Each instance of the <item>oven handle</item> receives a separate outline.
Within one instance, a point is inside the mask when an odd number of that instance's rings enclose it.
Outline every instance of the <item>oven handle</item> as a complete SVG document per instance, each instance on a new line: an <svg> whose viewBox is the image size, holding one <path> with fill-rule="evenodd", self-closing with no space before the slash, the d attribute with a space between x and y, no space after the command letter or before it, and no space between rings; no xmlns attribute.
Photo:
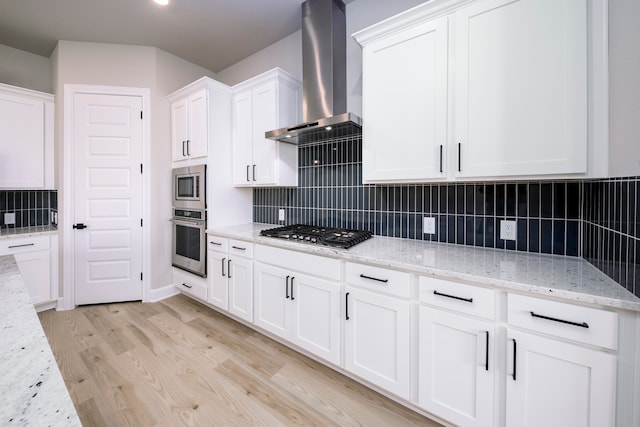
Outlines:
<svg viewBox="0 0 640 427"><path fill-rule="evenodd" d="M205 225L205 221L203 220L190 220L178 218L172 218L170 221L177 224L190 225L194 225L199 227Z"/></svg>

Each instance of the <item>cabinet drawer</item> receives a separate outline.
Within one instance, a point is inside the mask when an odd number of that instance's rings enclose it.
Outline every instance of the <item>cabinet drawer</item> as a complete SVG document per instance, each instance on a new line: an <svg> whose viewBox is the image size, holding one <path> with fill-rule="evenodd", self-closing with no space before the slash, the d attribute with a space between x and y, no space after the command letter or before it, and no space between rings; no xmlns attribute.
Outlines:
<svg viewBox="0 0 640 427"><path fill-rule="evenodd" d="M618 314L614 312L566 303L547 300L515 294L508 294L508 323L511 325L576 341L612 349L617 349L618 339Z"/></svg>
<svg viewBox="0 0 640 427"><path fill-rule="evenodd" d="M458 311L468 314L488 319L495 319L495 305L494 290L485 288L454 282L433 277L421 276L419 279L419 301L427 304Z"/></svg>
<svg viewBox="0 0 640 427"><path fill-rule="evenodd" d="M35 236L31 237L15 238L4 239L0 240L0 255L7 255L19 253L43 250L49 249L49 236Z"/></svg>
<svg viewBox="0 0 640 427"><path fill-rule="evenodd" d="M380 292L407 298L411 297L410 277L409 273L378 267L348 262L346 265L345 279L347 283L359 286Z"/></svg>
<svg viewBox="0 0 640 427"><path fill-rule="evenodd" d="M249 258L253 258L253 244L245 241L229 239L229 253L231 257L231 255Z"/></svg>
<svg viewBox="0 0 640 427"><path fill-rule="evenodd" d="M216 236L208 235L207 238L207 249L212 250L218 252L227 253L228 249L228 239L226 238Z"/></svg>
<svg viewBox="0 0 640 427"><path fill-rule="evenodd" d="M282 267L286 269L291 269L308 274L335 280L341 280L341 261L331 258L294 251L266 246L260 245L255 245L255 260Z"/></svg>
<svg viewBox="0 0 640 427"><path fill-rule="evenodd" d="M208 284L207 279L199 277L176 268L173 268L173 280L174 286L182 292L193 296L204 301L207 301L208 295L207 288L208 290Z"/></svg>

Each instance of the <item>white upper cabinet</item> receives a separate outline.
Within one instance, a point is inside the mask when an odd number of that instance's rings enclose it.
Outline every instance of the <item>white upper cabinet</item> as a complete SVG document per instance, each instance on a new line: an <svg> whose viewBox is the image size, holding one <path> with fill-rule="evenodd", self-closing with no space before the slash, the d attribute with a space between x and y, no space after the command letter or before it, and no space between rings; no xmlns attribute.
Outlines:
<svg viewBox="0 0 640 427"><path fill-rule="evenodd" d="M606 143L606 111L601 108L606 96L606 38L605 1L589 0L505 0L447 1L433 0L361 31L354 36L363 49L363 182L421 182L437 180L507 179L584 177L599 175L597 155Z"/></svg>
<svg viewBox="0 0 640 427"><path fill-rule="evenodd" d="M456 11L452 18L455 23L455 112L453 117L455 150L456 176L469 177L569 174L587 173L587 0L482 0Z"/></svg>
<svg viewBox="0 0 640 427"><path fill-rule="evenodd" d="M0 84L0 188L13 189L27 188L32 189L54 188L54 124L54 96L52 95L2 84Z"/></svg>
<svg viewBox="0 0 640 427"><path fill-rule="evenodd" d="M366 71L363 77L363 96L365 100L363 111L366 121L363 131L363 181L368 182L403 180L424 180L444 177L444 146L446 142L447 120L447 40L448 22L446 16L416 26L373 42L363 51L363 66Z"/></svg>
<svg viewBox="0 0 640 427"><path fill-rule="evenodd" d="M297 186L297 176L298 146L269 140L264 137L264 132L299 123L301 112L301 86L299 82L281 70L275 69L234 86L233 111L233 181L235 186Z"/></svg>
<svg viewBox="0 0 640 427"><path fill-rule="evenodd" d="M207 89L199 89L194 92L175 99L171 104L172 120L172 158L174 162L196 158L206 157L208 152L208 136L209 131L208 122L208 110Z"/></svg>

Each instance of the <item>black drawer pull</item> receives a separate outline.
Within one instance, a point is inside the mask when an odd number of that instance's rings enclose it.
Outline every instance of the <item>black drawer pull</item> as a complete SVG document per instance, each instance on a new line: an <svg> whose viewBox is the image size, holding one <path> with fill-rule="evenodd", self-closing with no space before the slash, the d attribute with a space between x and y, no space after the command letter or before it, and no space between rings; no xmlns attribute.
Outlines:
<svg viewBox="0 0 640 427"><path fill-rule="evenodd" d="M530 313L532 317L534 317L548 320L557 322L571 325L585 328L589 328L589 325L585 322L580 323L561 319L540 315L532 311Z"/></svg>
<svg viewBox="0 0 640 427"><path fill-rule="evenodd" d="M220 246L223 244L221 243L211 241L210 244Z"/></svg>
<svg viewBox="0 0 640 427"><path fill-rule="evenodd" d="M34 243L30 243L28 244L24 244L18 245L8 246L9 249L16 248L25 247L34 246Z"/></svg>
<svg viewBox="0 0 640 427"><path fill-rule="evenodd" d="M467 302L471 303L473 302L473 298L465 298L447 294L438 292L439 291L435 290L433 291L434 295L436 295L444 297L450 298Z"/></svg>
<svg viewBox="0 0 640 427"><path fill-rule="evenodd" d="M387 283L388 281L388 279L381 279L360 274L360 277L366 279L367 279L384 283Z"/></svg>
<svg viewBox="0 0 640 427"><path fill-rule="evenodd" d="M183 286L190 289L194 286L190 285L189 285L185 283L182 283L182 287Z"/></svg>
<svg viewBox="0 0 640 427"><path fill-rule="evenodd" d="M236 246L232 246L233 250L234 249L245 251L247 249L245 248Z"/></svg>

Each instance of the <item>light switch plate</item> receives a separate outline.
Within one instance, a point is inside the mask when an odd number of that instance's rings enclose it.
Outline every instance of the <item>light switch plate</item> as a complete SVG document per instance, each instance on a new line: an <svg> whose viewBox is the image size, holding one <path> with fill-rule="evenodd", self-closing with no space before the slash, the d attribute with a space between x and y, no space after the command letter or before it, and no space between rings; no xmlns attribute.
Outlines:
<svg viewBox="0 0 640 427"><path fill-rule="evenodd" d="M435 217L423 217L423 233L426 234L435 234Z"/></svg>
<svg viewBox="0 0 640 427"><path fill-rule="evenodd" d="M516 221L504 220L500 220L500 239L504 240L508 240L515 241L516 239Z"/></svg>
<svg viewBox="0 0 640 427"><path fill-rule="evenodd" d="M281 221L285 221L285 209L279 209L278 214L278 220Z"/></svg>
<svg viewBox="0 0 640 427"><path fill-rule="evenodd" d="M4 224L7 225L15 225L15 213L5 213L4 216Z"/></svg>

